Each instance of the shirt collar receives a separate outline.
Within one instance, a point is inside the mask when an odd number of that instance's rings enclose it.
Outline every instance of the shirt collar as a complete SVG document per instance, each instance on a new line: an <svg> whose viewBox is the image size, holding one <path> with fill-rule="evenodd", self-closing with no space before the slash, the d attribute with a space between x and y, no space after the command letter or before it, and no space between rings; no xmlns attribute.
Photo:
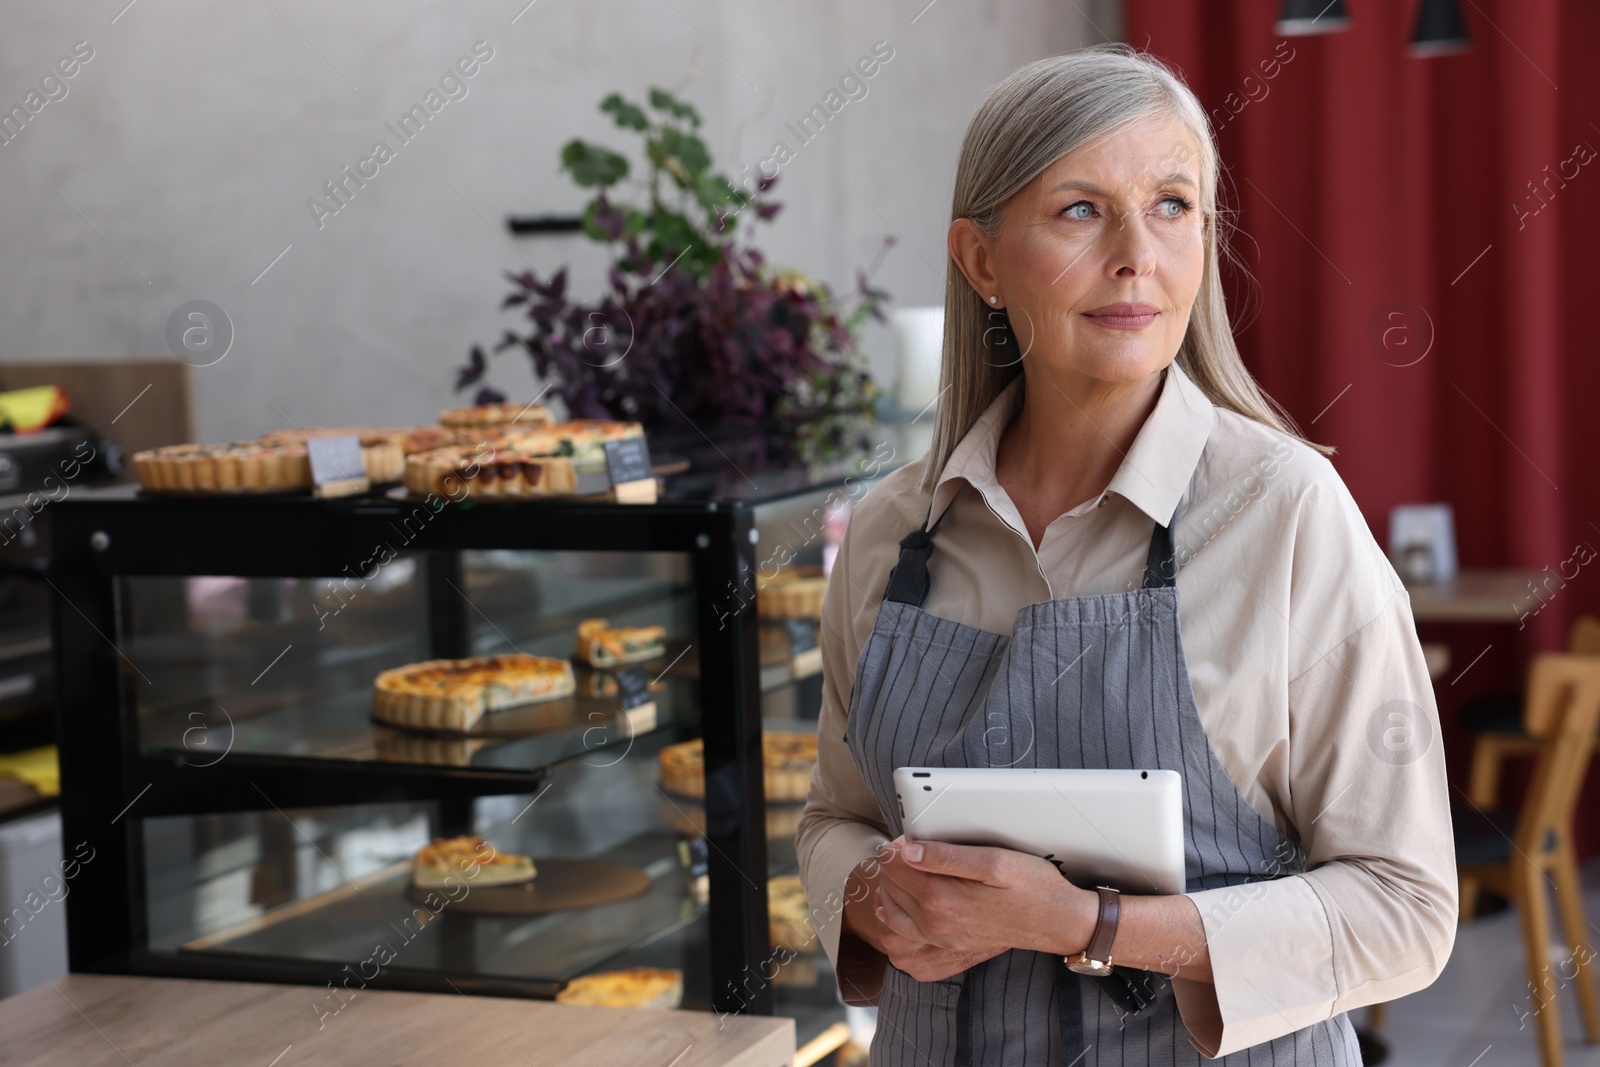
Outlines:
<svg viewBox="0 0 1600 1067"><path fill-rule="evenodd" d="M1169 525L1188 486L1216 418L1212 403L1174 360L1166 371L1158 399L1106 489L1065 514L1077 516L1101 505L1108 494L1119 494L1162 526ZM932 512L935 519L943 513L965 481L980 492L1001 515L1016 511L999 485L994 470L999 437L1019 409L1024 378L1019 374L989 405L958 444L941 473L933 493Z"/></svg>

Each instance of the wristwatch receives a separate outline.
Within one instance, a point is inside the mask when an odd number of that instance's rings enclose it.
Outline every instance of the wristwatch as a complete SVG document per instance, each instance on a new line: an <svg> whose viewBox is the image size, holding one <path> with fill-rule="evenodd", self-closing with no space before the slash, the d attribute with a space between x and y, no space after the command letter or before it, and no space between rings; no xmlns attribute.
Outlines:
<svg viewBox="0 0 1600 1067"><path fill-rule="evenodd" d="M1099 977L1109 976L1113 970L1113 959L1112 952L1120 911L1120 894L1118 890L1104 886L1097 886L1099 908L1097 922L1088 944L1083 951L1063 958L1067 967L1076 973Z"/></svg>

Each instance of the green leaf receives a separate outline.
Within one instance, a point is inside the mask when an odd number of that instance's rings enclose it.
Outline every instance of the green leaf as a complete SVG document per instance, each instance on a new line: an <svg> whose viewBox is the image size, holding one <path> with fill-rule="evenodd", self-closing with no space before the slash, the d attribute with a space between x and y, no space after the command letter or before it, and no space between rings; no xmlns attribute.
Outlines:
<svg viewBox="0 0 1600 1067"><path fill-rule="evenodd" d="M678 100L667 91L652 87L649 94L650 105L658 110L665 111L680 119L686 119L692 127L699 127L701 120L699 114L692 105Z"/></svg>
<svg viewBox="0 0 1600 1067"><path fill-rule="evenodd" d="M620 127L642 131L647 130L649 126L648 118L642 109L626 101L617 93L611 93L602 102L600 106L601 112L612 113L615 123Z"/></svg>
<svg viewBox="0 0 1600 1067"><path fill-rule="evenodd" d="M709 150L698 137L669 128L662 131L660 139L661 149L665 156L680 162L682 173L678 173L664 158L661 165L672 172L681 187L690 188L711 165Z"/></svg>
<svg viewBox="0 0 1600 1067"><path fill-rule="evenodd" d="M561 164L580 186L609 186L626 177L629 171L629 165L626 158L607 149L575 139L565 145L561 154Z"/></svg>

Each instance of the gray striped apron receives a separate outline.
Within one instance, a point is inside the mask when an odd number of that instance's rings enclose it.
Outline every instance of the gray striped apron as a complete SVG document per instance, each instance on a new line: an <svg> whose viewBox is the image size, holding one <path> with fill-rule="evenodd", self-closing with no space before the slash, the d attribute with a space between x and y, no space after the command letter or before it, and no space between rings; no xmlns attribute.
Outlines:
<svg viewBox="0 0 1600 1067"><path fill-rule="evenodd" d="M1058 598L1023 606L1008 637L923 612L936 523L906 535L872 634L860 656L849 709L846 741L894 836L901 832L892 771L899 766L1171 769L1181 772L1186 820L1187 892L1297 874L1305 869L1305 852L1246 802L1219 764L1198 716L1180 637L1175 555L1170 527L1155 526L1141 588L1125 593ZM922 982L887 964L870 1058L874 1067L966 1065L1156 1065L1232 1063L1254 1067L1360 1067L1353 1027L1345 1014L1216 1060L1205 1060L1188 1039L1169 980L1159 973L1119 968L1107 979L1075 974L1057 956L1014 948L944 981ZM1270 998L1272 977L1256 978Z"/></svg>

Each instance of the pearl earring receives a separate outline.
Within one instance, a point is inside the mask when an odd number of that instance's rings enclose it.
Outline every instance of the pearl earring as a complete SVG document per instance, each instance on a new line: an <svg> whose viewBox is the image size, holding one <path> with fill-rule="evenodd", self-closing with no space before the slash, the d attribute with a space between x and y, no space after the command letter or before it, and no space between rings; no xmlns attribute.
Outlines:
<svg viewBox="0 0 1600 1067"><path fill-rule="evenodd" d="M988 299L992 305L998 305L999 298L995 295L991 295Z"/></svg>

